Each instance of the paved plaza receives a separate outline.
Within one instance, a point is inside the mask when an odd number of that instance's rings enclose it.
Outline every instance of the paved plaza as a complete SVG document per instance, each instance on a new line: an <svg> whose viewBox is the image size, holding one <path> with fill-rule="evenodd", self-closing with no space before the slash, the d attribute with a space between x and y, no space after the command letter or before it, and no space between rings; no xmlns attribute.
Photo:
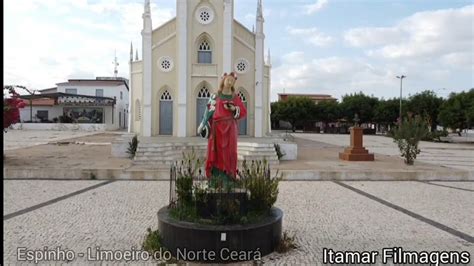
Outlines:
<svg viewBox="0 0 474 266"><path fill-rule="evenodd" d="M417 157L416 162L420 162L452 168L471 171L474 170L474 144L472 136L471 138L471 142L455 143L441 143L421 141L419 146L422 152ZM399 157L400 153L397 146L390 137L375 135L364 135L364 145L369 151L373 153L397 157ZM313 141L325 143L338 146L349 146L349 135L339 134L320 134L294 133L293 136Z"/></svg>
<svg viewBox="0 0 474 266"><path fill-rule="evenodd" d="M295 235L299 248L285 254L273 253L263 259L266 264L295 265L320 265L322 261L322 248L330 248L337 250L379 251L383 248L401 247L405 250L420 251L467 251L474 255L474 182L436 182L398 181L376 182L289 181L280 183L280 193L276 206L284 211L283 227L285 231ZM163 181L107 181L35 180L4 180L4 264L17 264L17 248L22 247L29 249L60 248L85 253L88 247L115 250L139 249L148 228L157 229L157 210L168 203L169 182ZM86 263L86 258L77 257L70 265L79 265Z"/></svg>

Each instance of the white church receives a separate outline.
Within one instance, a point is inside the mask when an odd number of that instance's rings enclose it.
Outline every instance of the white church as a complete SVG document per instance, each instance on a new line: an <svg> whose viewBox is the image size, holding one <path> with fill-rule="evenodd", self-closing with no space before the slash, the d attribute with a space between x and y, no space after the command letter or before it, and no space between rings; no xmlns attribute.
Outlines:
<svg viewBox="0 0 474 266"><path fill-rule="evenodd" d="M265 63L264 56L264 20L261 0L257 0L256 29L250 30L234 19L234 0L176 0L177 16L153 30L150 9L150 0L145 0L142 35L142 60L133 59L133 46L130 53L130 107L128 123L129 131L143 137L162 136L187 137L195 136L210 94L216 92L222 74L234 71L239 75L235 87L236 91L248 108L248 117L240 121L239 134L254 137L263 137L270 132L270 94L271 66L269 53Z"/></svg>

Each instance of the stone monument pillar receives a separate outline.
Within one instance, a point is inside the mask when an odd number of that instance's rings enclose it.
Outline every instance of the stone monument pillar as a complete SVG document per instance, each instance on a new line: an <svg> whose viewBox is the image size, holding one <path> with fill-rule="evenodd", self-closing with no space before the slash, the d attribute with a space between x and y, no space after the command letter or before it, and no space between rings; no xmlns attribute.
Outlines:
<svg viewBox="0 0 474 266"><path fill-rule="evenodd" d="M363 147L363 128L355 126L350 128L350 147L348 147L341 153L339 153L339 158L343 160L352 161L374 161L374 154L368 152L368 150Z"/></svg>

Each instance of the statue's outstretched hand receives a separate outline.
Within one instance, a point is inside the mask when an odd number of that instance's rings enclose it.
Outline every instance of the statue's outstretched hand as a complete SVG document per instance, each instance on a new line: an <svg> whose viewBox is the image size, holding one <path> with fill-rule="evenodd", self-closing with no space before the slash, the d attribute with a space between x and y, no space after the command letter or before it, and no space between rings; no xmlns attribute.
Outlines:
<svg viewBox="0 0 474 266"><path fill-rule="evenodd" d="M197 134L199 134L200 135L202 131L204 126L203 125L202 123L201 123L198 128L197 130Z"/></svg>

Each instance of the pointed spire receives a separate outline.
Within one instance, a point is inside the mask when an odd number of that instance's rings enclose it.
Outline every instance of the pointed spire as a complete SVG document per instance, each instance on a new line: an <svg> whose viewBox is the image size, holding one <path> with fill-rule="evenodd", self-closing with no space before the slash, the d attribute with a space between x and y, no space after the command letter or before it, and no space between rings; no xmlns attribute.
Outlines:
<svg viewBox="0 0 474 266"><path fill-rule="evenodd" d="M263 19L262 4L262 0L258 0L257 13L257 20L259 19Z"/></svg>
<svg viewBox="0 0 474 266"><path fill-rule="evenodd" d="M138 61L139 60L138 53L138 49L136 49L136 51L135 60Z"/></svg>
<svg viewBox="0 0 474 266"><path fill-rule="evenodd" d="M252 32L255 33L255 25L252 25Z"/></svg>
<svg viewBox="0 0 474 266"><path fill-rule="evenodd" d="M143 20L143 29L142 33L144 32L148 34L151 34L152 30L152 23L150 7L150 2L149 0L145 0L144 7L144 12L142 16Z"/></svg>
<svg viewBox="0 0 474 266"><path fill-rule="evenodd" d="M144 13L148 13L149 15L150 11L150 2L149 0L145 0L144 5Z"/></svg>
<svg viewBox="0 0 474 266"><path fill-rule="evenodd" d="M130 62L134 61L133 60L133 44L131 41L130 52Z"/></svg>

